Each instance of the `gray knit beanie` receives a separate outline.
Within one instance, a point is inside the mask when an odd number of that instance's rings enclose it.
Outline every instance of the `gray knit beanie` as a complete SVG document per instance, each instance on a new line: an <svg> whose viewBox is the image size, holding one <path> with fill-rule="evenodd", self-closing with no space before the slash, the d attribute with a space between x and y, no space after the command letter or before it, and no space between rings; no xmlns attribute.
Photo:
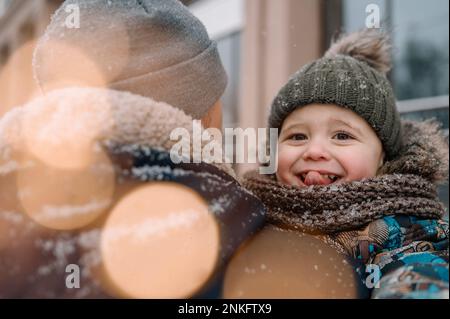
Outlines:
<svg viewBox="0 0 450 319"><path fill-rule="evenodd" d="M392 87L386 76L391 67L389 38L384 34L373 30L364 30L343 37L331 46L325 56L305 66L292 76L288 83L282 88L274 100L269 117L269 127L280 129L284 121L289 114L299 107L311 104L334 104L351 110L366 120L373 129L381 141L388 160L394 158L398 153L401 147L401 132L400 117L396 107L396 102Z"/></svg>
<svg viewBox="0 0 450 319"><path fill-rule="evenodd" d="M189 12L185 6L177 0L66 0L55 13L44 35L39 41L34 54L34 71L36 79L44 92L53 88L56 82L61 87L84 83L88 86L103 86L148 97L165 102L183 110L195 118L201 118L220 99L227 85L227 77L219 56L215 42L211 41L203 24ZM97 75L101 73L102 83L96 83L88 69L96 69ZM79 28L72 23L76 21L73 15L79 9Z"/></svg>

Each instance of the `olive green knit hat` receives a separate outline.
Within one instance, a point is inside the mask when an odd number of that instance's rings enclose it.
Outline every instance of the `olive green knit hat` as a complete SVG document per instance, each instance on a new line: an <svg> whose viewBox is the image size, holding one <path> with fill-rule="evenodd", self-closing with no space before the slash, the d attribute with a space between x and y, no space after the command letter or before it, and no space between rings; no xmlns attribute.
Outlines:
<svg viewBox="0 0 450 319"><path fill-rule="evenodd" d="M292 76L273 101L269 118L269 127L280 129L284 121L289 114L299 107L315 103L320 104L333 104L344 107L353 111L367 121L381 141L388 160L394 158L401 148L401 132L400 117L396 107L396 101L391 84L386 76L391 67L389 39L386 34L367 29L343 37L332 45L323 57L305 66Z"/></svg>

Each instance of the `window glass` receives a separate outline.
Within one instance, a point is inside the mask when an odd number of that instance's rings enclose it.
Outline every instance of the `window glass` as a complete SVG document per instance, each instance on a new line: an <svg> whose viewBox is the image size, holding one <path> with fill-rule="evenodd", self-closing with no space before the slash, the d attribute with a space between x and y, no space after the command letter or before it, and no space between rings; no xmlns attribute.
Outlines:
<svg viewBox="0 0 450 319"><path fill-rule="evenodd" d="M434 0L430 1L416 0L392 0L388 1L374 0L343 0L342 16L343 30L347 32L355 31L365 27L366 13L366 6L373 3L379 5L381 26L392 34L394 48L393 52L394 62L394 68L391 75L397 98L401 100L411 99L449 94L449 0Z"/></svg>

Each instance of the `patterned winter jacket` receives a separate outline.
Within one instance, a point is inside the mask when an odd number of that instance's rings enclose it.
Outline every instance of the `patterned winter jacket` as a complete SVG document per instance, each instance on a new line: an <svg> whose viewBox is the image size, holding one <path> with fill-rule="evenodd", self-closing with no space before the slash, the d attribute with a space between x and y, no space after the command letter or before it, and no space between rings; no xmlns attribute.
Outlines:
<svg viewBox="0 0 450 319"><path fill-rule="evenodd" d="M367 225L364 229L357 231L344 232L334 236L335 240L341 244L349 255L365 263L365 269L361 269L366 286L372 290L371 298L396 298L434 299L449 298L449 282L448 249L449 245L448 232L448 221L442 220L421 219L410 216L386 216Z"/></svg>

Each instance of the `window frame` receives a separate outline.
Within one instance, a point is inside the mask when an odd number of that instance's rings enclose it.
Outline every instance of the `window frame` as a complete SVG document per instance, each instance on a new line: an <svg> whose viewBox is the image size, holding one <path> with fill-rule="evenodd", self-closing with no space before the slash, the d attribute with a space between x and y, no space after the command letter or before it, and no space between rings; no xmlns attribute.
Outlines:
<svg viewBox="0 0 450 319"><path fill-rule="evenodd" d="M245 0L198 0L189 5L189 9L205 26L209 34L210 38L217 41L234 33L242 31L245 25Z"/></svg>
<svg viewBox="0 0 450 319"><path fill-rule="evenodd" d="M438 96L430 97L415 99L402 100L397 102L397 108L400 114L404 114L423 111L429 111L437 109L447 109L447 112L449 112L449 95ZM444 132L448 138L449 135L449 128L445 128Z"/></svg>

